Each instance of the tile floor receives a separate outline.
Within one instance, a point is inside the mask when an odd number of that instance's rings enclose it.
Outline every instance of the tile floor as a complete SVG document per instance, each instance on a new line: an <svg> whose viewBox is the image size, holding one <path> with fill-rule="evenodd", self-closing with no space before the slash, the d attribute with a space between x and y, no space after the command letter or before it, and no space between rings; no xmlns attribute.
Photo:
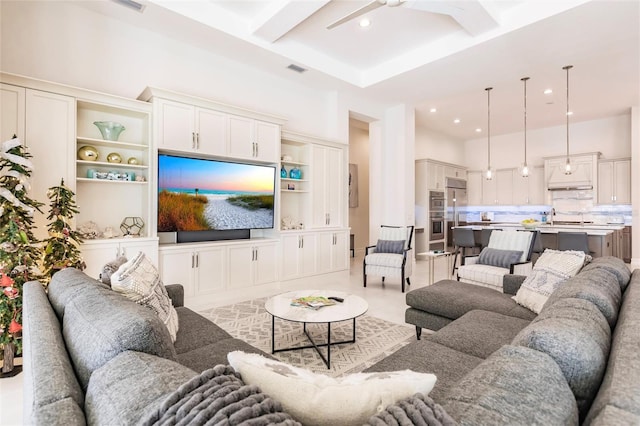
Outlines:
<svg viewBox="0 0 640 426"><path fill-rule="evenodd" d="M401 293L399 280L387 280L386 285L381 284L379 277L370 277L367 288L362 286L362 255L351 259L349 278L343 282L335 281L328 287L338 290L359 295L367 300L369 304L368 314L390 321L404 324L404 312L406 308L405 299L405 294ZM13 378L0 379L0 425L6 426L23 424L22 413L22 390L24 373L22 373ZM417 260L411 277L411 285L409 290L419 288L427 285L429 277L429 263L425 260ZM435 260L434 274L435 282L447 278L447 262L443 257Z"/></svg>

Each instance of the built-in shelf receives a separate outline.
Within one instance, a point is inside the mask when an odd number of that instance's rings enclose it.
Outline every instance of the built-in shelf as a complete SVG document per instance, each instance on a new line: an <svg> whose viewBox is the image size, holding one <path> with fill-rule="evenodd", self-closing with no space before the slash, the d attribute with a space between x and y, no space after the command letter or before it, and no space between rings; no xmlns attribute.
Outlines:
<svg viewBox="0 0 640 426"><path fill-rule="evenodd" d="M301 179L285 178L281 178L281 181L294 182L306 182L309 180L305 179Z"/></svg>
<svg viewBox="0 0 640 426"><path fill-rule="evenodd" d="M111 141L102 139L89 138L85 137L78 137L77 140L80 143L89 143L93 145L101 146L105 147L118 148L137 149L144 150L148 149L148 146L143 144L124 142Z"/></svg>
<svg viewBox="0 0 640 426"><path fill-rule="evenodd" d="M281 163L283 165L290 165L301 166L305 166L309 165L307 163L292 161L288 161L282 160Z"/></svg>
<svg viewBox="0 0 640 426"><path fill-rule="evenodd" d="M148 166L144 165L134 165L126 163L119 163L101 162L97 161L77 160L77 164L81 165L94 166L103 167L120 168L141 169L139 170L148 169Z"/></svg>
<svg viewBox="0 0 640 426"><path fill-rule="evenodd" d="M283 193L307 193L310 191L306 190L291 190L282 188L281 191Z"/></svg>
<svg viewBox="0 0 640 426"><path fill-rule="evenodd" d="M107 179L85 178L76 178L77 183L78 182L82 182L101 183L114 183L118 184L141 185L145 185L149 182L145 181L133 181L113 180Z"/></svg>

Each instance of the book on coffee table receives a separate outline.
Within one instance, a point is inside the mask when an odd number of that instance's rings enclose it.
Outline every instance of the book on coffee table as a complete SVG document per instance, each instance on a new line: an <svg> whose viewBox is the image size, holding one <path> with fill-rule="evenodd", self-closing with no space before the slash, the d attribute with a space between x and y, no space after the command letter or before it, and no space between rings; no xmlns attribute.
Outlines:
<svg viewBox="0 0 640 426"><path fill-rule="evenodd" d="M300 297L292 300L291 305L296 306L304 307L314 309L318 309L322 307L327 306L335 305L336 303L335 301L323 296L308 296L304 297Z"/></svg>

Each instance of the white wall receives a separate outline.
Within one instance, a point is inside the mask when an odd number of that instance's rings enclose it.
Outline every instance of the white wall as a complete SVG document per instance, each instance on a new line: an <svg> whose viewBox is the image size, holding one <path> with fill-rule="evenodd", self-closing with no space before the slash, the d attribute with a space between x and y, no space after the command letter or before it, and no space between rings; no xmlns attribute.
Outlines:
<svg viewBox="0 0 640 426"><path fill-rule="evenodd" d="M356 250L363 250L369 244L369 137L368 124L352 120L350 125L349 142L349 162L358 165L358 207L349 207L349 226L351 229L351 234L354 234L355 242L354 246ZM366 129L362 128L366 125Z"/></svg>
<svg viewBox="0 0 640 426"><path fill-rule="evenodd" d="M432 159L454 164L464 165L465 157L465 143L421 126L417 126L415 136L415 159Z"/></svg>
<svg viewBox="0 0 640 426"><path fill-rule="evenodd" d="M631 118L630 113L598 120L570 123L570 154L577 154L591 152L601 152L603 158L618 158L631 156ZM529 165L544 165L543 157L566 155L566 126L559 126L527 131L527 152ZM491 137L491 165L493 169L518 167L522 164L524 155L523 151L524 139L523 132ZM487 166L487 141L485 137L464 142L465 152L464 165L473 170L484 170Z"/></svg>
<svg viewBox="0 0 640 426"><path fill-rule="evenodd" d="M118 95L135 99L146 86L154 86L224 102L254 110L282 116L289 120L285 127L290 130L322 137L331 137L327 123L333 120L330 104L334 101L328 92L317 90L272 75L216 55L211 52L94 12L71 2L47 1L21 2L1 1L0 67L3 71Z"/></svg>

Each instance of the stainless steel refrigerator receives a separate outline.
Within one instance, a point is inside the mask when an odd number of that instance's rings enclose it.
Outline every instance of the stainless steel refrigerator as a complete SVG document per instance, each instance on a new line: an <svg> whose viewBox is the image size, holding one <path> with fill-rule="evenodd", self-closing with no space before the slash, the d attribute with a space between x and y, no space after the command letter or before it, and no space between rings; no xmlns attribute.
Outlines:
<svg viewBox="0 0 640 426"><path fill-rule="evenodd" d="M445 195L446 211L446 247L453 247L452 228L460 224L460 208L467 206L467 183L465 180L452 178L447 178L445 183L446 191Z"/></svg>

